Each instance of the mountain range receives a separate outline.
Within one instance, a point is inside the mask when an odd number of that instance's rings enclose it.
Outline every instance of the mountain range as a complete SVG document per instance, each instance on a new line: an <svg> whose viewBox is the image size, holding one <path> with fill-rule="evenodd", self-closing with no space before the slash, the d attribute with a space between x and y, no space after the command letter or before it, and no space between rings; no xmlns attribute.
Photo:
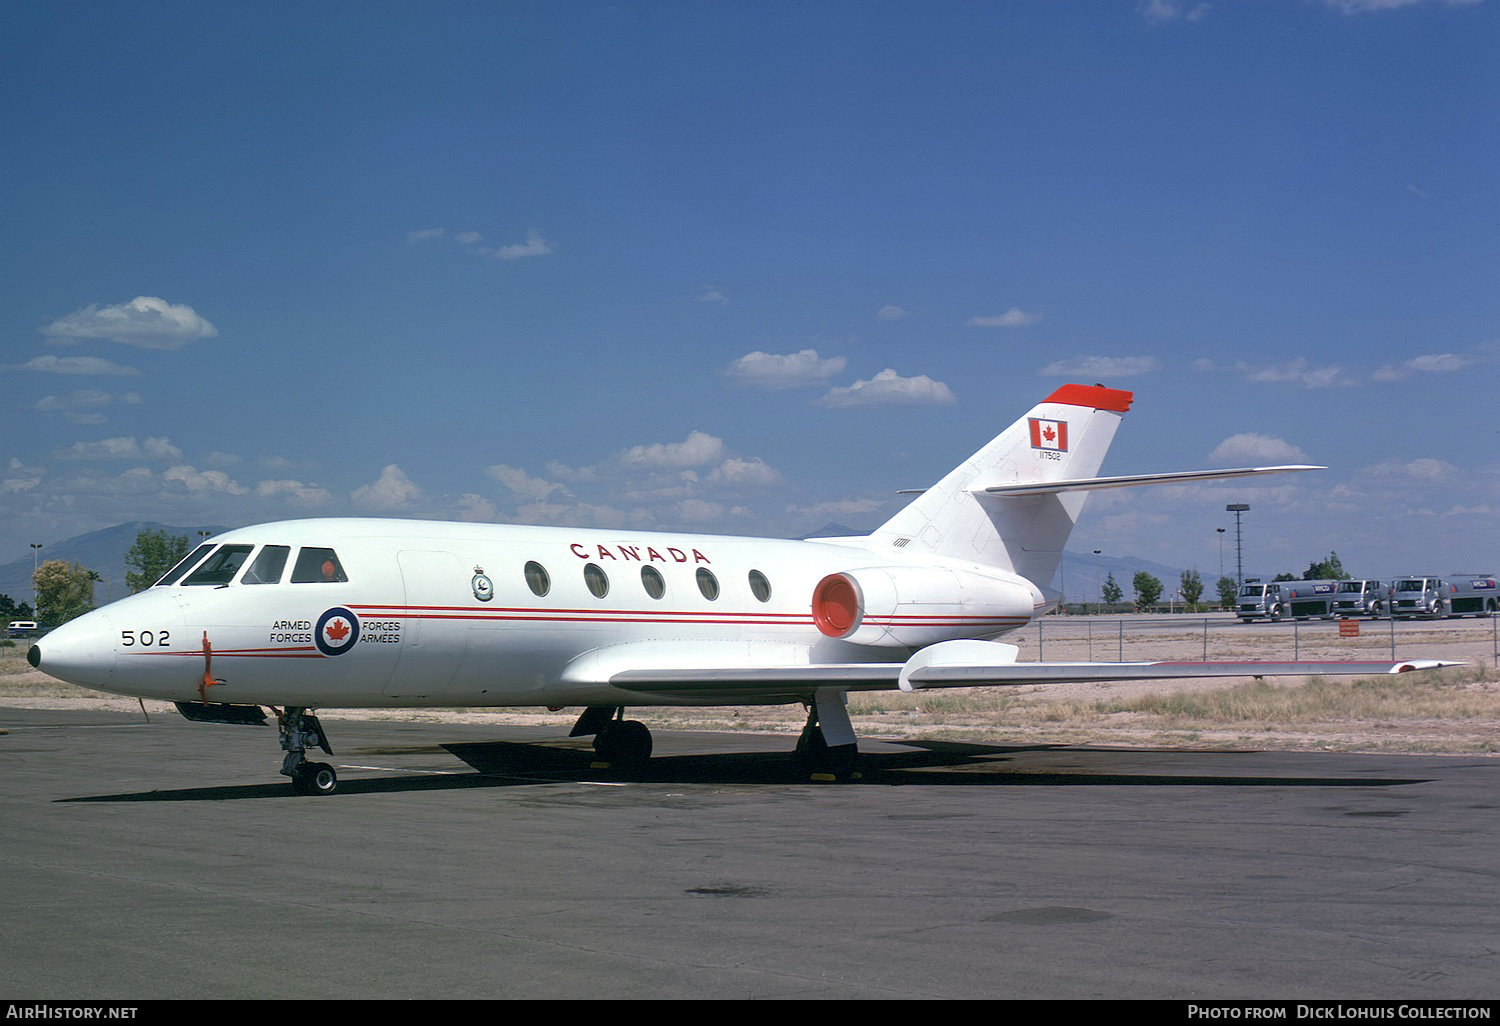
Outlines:
<svg viewBox="0 0 1500 1026"><path fill-rule="evenodd" d="M142 530L163 530L171 536L187 536L191 547L203 536L222 532L225 528L218 526L175 527L153 522L130 522L47 544L36 552L36 563L52 559L78 563L99 574L101 581L95 583L95 601L99 606L128 594L125 584L126 556ZM8 595L17 603L32 603L33 557L26 556L0 566L0 594Z"/></svg>

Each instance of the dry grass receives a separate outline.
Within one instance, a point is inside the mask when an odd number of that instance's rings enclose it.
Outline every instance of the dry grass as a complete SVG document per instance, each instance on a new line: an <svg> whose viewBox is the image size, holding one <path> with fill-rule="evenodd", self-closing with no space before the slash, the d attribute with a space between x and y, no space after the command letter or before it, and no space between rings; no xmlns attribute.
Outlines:
<svg viewBox="0 0 1500 1026"><path fill-rule="evenodd" d="M1160 681L1116 697L1106 685L1083 684L1017 688L969 689L910 695L888 692L851 694L849 708L857 730L865 736L955 738L1063 743L1232 744L1274 748L1428 752L1433 754L1500 753L1500 681L1490 669L1478 665L1439 671L1353 679L1312 678L1282 682ZM798 730L804 717L801 709L703 709L655 709L642 717L663 728Z"/></svg>

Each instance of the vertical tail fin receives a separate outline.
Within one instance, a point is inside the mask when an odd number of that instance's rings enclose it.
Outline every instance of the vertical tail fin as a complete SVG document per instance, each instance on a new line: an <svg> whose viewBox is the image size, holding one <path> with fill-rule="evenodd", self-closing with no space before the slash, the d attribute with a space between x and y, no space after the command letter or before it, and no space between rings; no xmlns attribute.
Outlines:
<svg viewBox="0 0 1500 1026"><path fill-rule="evenodd" d="M972 561L1014 571L1047 593L1061 558L1063 547L1085 502L1086 493L1074 491L1027 495L986 494L984 489L998 485L1050 482L1095 477L1123 415L1131 407L1132 393L1100 386L1073 384L1058 389L872 534L871 541L917 552Z"/></svg>

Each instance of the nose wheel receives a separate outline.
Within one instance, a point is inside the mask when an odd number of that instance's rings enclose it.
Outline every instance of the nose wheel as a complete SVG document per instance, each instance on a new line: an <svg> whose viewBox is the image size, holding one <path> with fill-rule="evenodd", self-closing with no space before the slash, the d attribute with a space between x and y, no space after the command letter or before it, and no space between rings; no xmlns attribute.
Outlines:
<svg viewBox="0 0 1500 1026"><path fill-rule="evenodd" d="M294 770L291 776L293 788L299 794L312 796L329 795L337 790L337 775L333 767L326 763L304 762Z"/></svg>
<svg viewBox="0 0 1500 1026"><path fill-rule="evenodd" d="M295 792L302 795L316 796L331 795L337 790L337 773L330 764L319 762L310 762L305 758L308 747L320 748L329 755L333 754L317 717L302 707L289 707L283 712L277 712L279 740L285 755L280 773L290 778Z"/></svg>

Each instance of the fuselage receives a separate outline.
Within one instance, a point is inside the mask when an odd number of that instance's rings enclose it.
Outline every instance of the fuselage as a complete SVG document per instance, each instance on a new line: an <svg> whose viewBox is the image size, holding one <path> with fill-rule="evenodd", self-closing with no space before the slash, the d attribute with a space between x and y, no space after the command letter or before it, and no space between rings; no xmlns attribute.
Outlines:
<svg viewBox="0 0 1500 1026"><path fill-rule="evenodd" d="M641 700L608 684L612 652L628 651L618 665L740 666L903 661L920 645L953 638L992 638L1025 625L1045 604L1039 589L1010 572L960 561L881 551L867 538L813 541L399 520L323 519L273 523L227 532L201 547L157 585L64 625L39 642L38 666L55 677L99 690L166 700L315 707L400 706L622 705ZM832 574L848 583L821 600L814 594Z"/></svg>

